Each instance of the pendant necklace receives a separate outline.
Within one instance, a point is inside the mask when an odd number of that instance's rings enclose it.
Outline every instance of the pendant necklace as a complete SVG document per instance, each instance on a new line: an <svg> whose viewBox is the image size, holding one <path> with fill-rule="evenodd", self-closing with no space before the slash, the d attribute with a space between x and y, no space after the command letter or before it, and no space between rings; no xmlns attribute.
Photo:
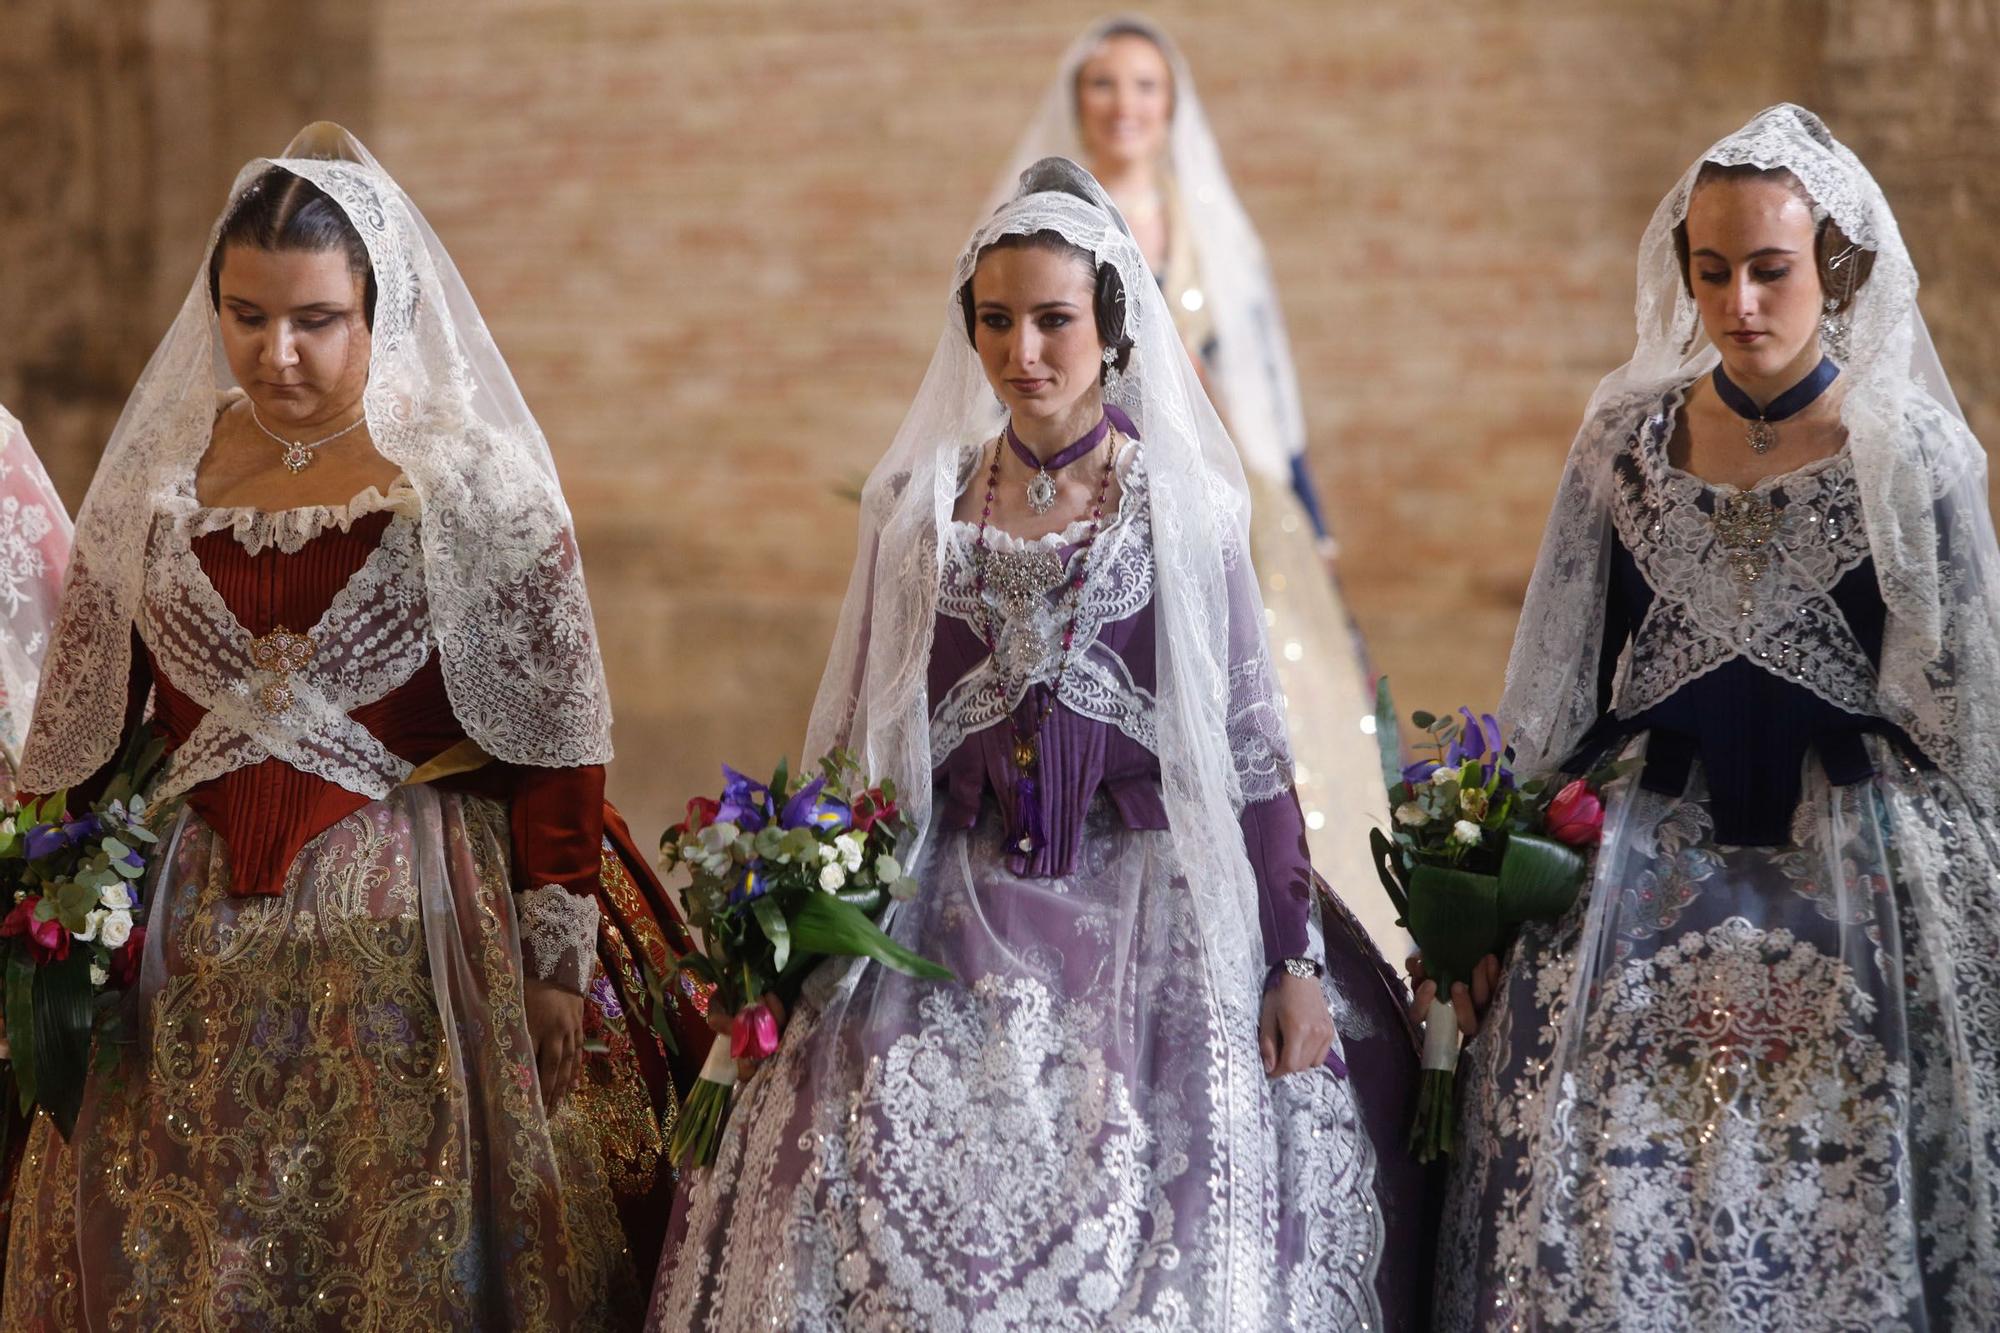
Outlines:
<svg viewBox="0 0 2000 1333"><path fill-rule="evenodd" d="M1016 436L1010 420L1004 432L1005 439L1019 460L1036 471L1026 484L1026 499L1031 510L1037 515L1046 514L1058 498L1053 474L1086 456L1101 442L1110 428L1109 417L1103 417L1089 433L1047 460L1041 460ZM997 450L994 463L997 470L999 460Z"/></svg>
<svg viewBox="0 0 2000 1333"><path fill-rule="evenodd" d="M1041 732L1055 706L1067 668L1079 620L1081 597L1086 581L1089 552L1102 531L1104 507L1116 461L1118 431L1108 428L1108 420L1082 441L1083 451L1061 460L1059 467L1075 461L1108 434L1113 444L1092 505L1089 528L1075 555L1075 572L1067 581L1067 623L1060 641L1060 655L1055 676L1036 699L1032 721L1025 724L1017 714L1010 718L1013 734L1012 756L1017 773L1015 801L1019 832L1010 832L1008 850L1027 857L1046 847L1047 837L1041 817L1036 777ZM996 446L976 542L975 599L983 605L991 556L987 533L1000 474L1000 448ZM993 614L989 607L981 633L990 658L998 659L999 649ZM1062 577L1059 555L1054 578L1042 591L1042 595ZM1004 696L1005 684L996 674L993 691ZM1006 439L1018 450L1024 449L1008 429ZM1074 445L1063 453L1069 455L1078 448Z"/></svg>
<svg viewBox="0 0 2000 1333"><path fill-rule="evenodd" d="M1766 454L1778 441L1777 423L1794 416L1818 399L1832 384L1841 371L1830 357L1823 357L1817 367L1802 380L1760 409L1752 398L1729 378L1719 362L1712 373L1712 382L1721 401L1745 421L1747 444L1758 455Z"/></svg>
<svg viewBox="0 0 2000 1333"><path fill-rule="evenodd" d="M366 423L365 413L347 427L312 442L286 440L269 429L261 420L253 402L249 406L253 421L264 434L283 448L282 462L295 475L303 471L314 459L319 448L350 433Z"/></svg>

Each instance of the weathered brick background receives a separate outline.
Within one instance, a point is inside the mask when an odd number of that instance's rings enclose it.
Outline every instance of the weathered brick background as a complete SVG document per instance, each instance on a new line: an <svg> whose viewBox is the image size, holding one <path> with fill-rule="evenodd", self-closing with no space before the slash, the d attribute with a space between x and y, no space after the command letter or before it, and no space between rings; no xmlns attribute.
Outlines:
<svg viewBox="0 0 2000 1333"><path fill-rule="evenodd" d="M207 227L237 166L319 115L349 122L409 189L453 252L553 443L582 535L619 718L612 790L644 836L729 760L758 767L797 747L852 553L854 510L839 490L861 477L895 430L938 336L948 269L981 200L1085 12L1072 4L723 0L344 0L339 6L226 0L4 0L0 38L0 397L22 416L73 504L127 390L189 282ZM1988 374L2000 349L2000 83L2000 14L1992 0L1629 0L1625 3L1367 4L1352 0L1154 5L1186 47L1234 176L1284 287L1320 474L1347 550L1343 579L1373 655L1407 703L1493 702L1548 498L1590 387L1630 351L1633 252L1649 212L1688 159L1764 104L1790 98L1816 107L1883 179L1926 281L1926 310L1961 399L1984 439L2000 438L2000 397Z"/></svg>

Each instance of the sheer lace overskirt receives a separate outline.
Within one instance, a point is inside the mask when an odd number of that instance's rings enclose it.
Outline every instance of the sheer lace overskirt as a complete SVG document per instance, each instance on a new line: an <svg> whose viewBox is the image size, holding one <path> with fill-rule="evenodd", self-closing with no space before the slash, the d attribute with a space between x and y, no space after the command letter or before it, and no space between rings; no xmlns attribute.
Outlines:
<svg viewBox="0 0 2000 1333"><path fill-rule="evenodd" d="M417 540L432 631L455 714L469 736L496 759L549 766L595 765L610 758L608 699L570 518L543 438L451 260L411 200L351 136L335 148L301 147L299 156L253 160L237 176L230 203L274 164L315 183L341 207L367 246L378 289L364 408L377 451L401 467L422 505ZM128 399L78 517L77 554L51 649L66 667L50 674L24 760L24 782L41 791L71 786L89 776L117 751L133 624L143 589L151 518L157 510L190 493L192 476L210 441L216 393L232 385L215 330L205 255L178 315Z"/></svg>
<svg viewBox="0 0 2000 1333"><path fill-rule="evenodd" d="M132 1010L135 1036L111 1071L92 1077L74 1138L65 1146L43 1119L30 1146L8 1258L4 1327L134 1329L250 1327L288 1330L601 1327L605 1269L629 1261L608 1192L567 1198L540 1098L522 1003L520 948L510 891L506 810L495 802L409 787L346 818L302 852L280 897L232 895L224 847L198 816L184 812L152 886L146 952Z"/></svg>
<svg viewBox="0 0 2000 1333"><path fill-rule="evenodd" d="M1590 891L1565 921L1524 931L1497 1001L1461 1066L1460 1156L1455 1160L1440 1259L1440 1327L1635 1330L1942 1330L1983 1326L2000 1296L2000 928L1994 841L1949 777L1916 769L1882 741L1871 742L1880 777L1851 787L1831 787L1813 762L1788 847L1719 846L1700 777L1684 799L1658 796L1623 778L1610 793L1605 842Z"/></svg>
<svg viewBox="0 0 2000 1333"><path fill-rule="evenodd" d="M1350 1084L1321 1069L1273 1081L1231 1082L1223 1071L1255 1056L1255 1008L1209 983L1208 943L1167 834L1126 831L1106 801L1093 808L1078 865L1062 879L1019 878L1006 867L997 815L935 842L917 872L924 892L895 919L896 938L954 967L963 985L914 982L879 968L827 969L815 977L776 1057L737 1100L715 1167L690 1178L686 1237L661 1272L653 1329L922 1327L937 1330L1380 1328L1373 1282L1382 1236L1373 1151Z"/></svg>
<svg viewBox="0 0 2000 1333"><path fill-rule="evenodd" d="M71 548L72 527L67 510L55 491L19 422L0 406L0 763L5 791L9 792L31 717Z"/></svg>

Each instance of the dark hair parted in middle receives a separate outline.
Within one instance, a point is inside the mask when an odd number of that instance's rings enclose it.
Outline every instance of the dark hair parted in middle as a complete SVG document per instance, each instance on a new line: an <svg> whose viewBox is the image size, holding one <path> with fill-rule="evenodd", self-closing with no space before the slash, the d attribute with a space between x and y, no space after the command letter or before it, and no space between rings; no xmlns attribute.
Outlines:
<svg viewBox="0 0 2000 1333"><path fill-rule="evenodd" d="M353 275L364 280L364 316L372 330L377 298L377 284L370 258L361 236L340 206L316 184L283 168L272 165L239 196L222 223L209 263L210 304L219 309L219 282L226 249L235 244L267 251L344 252Z"/></svg>
<svg viewBox="0 0 2000 1333"><path fill-rule="evenodd" d="M1851 242L1829 215L1820 220L1815 230L1814 257L1824 296L1836 302L1831 313L1845 313L1871 274L1876 253ZM1711 183L1756 180L1768 181L1785 187L1812 209L1816 203L1797 176L1785 167L1762 168L1752 164L1721 164L1710 161L1702 164L1690 193L1690 205L1694 193ZM1684 288L1692 296L1690 245L1685 218L1675 226L1672 235Z"/></svg>
<svg viewBox="0 0 2000 1333"><path fill-rule="evenodd" d="M1113 361L1106 363L1105 370L1114 368L1122 373L1127 369L1135 340L1127 333L1126 296L1123 280L1110 262L1098 263L1092 254L1051 229L1003 236L980 249L978 259L997 249L1042 249L1070 255L1095 274L1094 317L1100 341L1115 352ZM968 339L976 346L977 320L972 278L960 287L959 295Z"/></svg>

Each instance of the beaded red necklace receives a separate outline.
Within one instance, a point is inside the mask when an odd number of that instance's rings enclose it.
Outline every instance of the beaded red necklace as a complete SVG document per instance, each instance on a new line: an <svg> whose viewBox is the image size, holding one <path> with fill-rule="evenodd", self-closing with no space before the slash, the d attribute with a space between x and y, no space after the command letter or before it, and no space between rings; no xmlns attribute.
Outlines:
<svg viewBox="0 0 2000 1333"><path fill-rule="evenodd" d="M1067 588L1068 618L1061 640L1061 652L1055 677L1040 696L1032 724L1024 727L1018 715L1012 717L1013 757L1017 771L1016 806L1023 831L1014 849L1030 856L1047 844L1041 822L1035 774L1038 765L1040 734L1055 705L1067 670L1080 615L1081 595L1086 582L1089 553L1102 530L1104 506L1115 467L1120 434L1114 425L1107 433L1111 454L1093 501L1089 529L1081 543ZM1002 450L1008 444L1004 433L995 443L976 544L975 595L985 611L980 633L990 656L997 656L998 644L992 609L985 604L990 552L987 535L1000 472ZM1005 682L996 674L992 689L996 696L1004 694Z"/></svg>

